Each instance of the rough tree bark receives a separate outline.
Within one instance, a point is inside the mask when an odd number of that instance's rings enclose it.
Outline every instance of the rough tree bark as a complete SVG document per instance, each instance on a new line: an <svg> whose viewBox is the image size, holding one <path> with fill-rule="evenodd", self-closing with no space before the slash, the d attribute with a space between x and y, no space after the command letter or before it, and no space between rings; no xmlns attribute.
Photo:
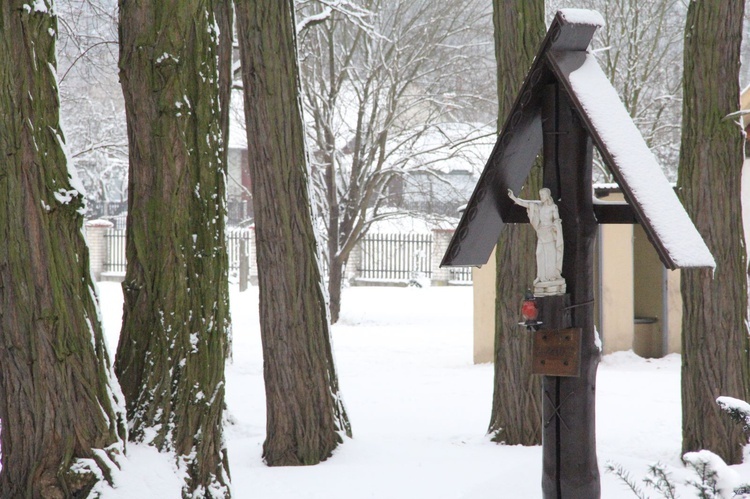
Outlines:
<svg viewBox="0 0 750 499"><path fill-rule="evenodd" d="M149 443L163 451L176 453L178 466L187 472L182 497L202 496L210 491L214 497L230 497L227 455L223 440L222 419L224 407L224 366L230 327L228 304L228 262L224 237L226 153L224 133L228 114L220 111L220 75L219 22L226 26L226 18L216 14L224 7L219 0L156 0L137 2L120 0L120 77L125 98L129 145L129 189L126 250L127 270L123 284L124 298L123 324L115 365L127 403L131 440Z"/></svg>
<svg viewBox="0 0 750 499"><path fill-rule="evenodd" d="M743 138L736 122L724 116L739 109L739 67L744 5L743 0L725 0L711 3L690 1L686 24L684 54L684 92L681 151L678 175L678 186L682 201L716 260L716 270L682 270L683 313L682 360L683 452L708 449L718 454L730 464L742 461L742 447L746 442L741 428L720 412L715 401L718 396L725 395L747 400L750 396L747 316L747 264L743 241L740 188L743 159Z"/></svg>
<svg viewBox="0 0 750 499"><path fill-rule="evenodd" d="M508 224L501 234L496 251L496 262L495 369L494 393L489 431L493 436L493 440L511 445L541 445L542 400L541 377L531 375L531 336L518 326L521 301L527 288L532 286L536 273L535 253L536 236L529 224ZM511 107L525 75L546 32L544 17L545 9L544 0L493 0L498 84L498 125L502 126ZM541 163L537 163L533 169L528 181L521 194L523 198L536 199L542 186Z"/></svg>
<svg viewBox="0 0 750 499"><path fill-rule="evenodd" d="M317 256L318 252L311 216L308 170L300 101L293 0L270 0L262 1L237 0L235 4L238 26L248 138L248 152L255 207L260 296L260 314L267 407L267 436L262 453L268 466L314 464L328 457L341 440L341 433L352 434L340 396L331 347L328 316Z"/></svg>
<svg viewBox="0 0 750 499"><path fill-rule="evenodd" d="M2 422L2 472L0 476L0 497L39 497L43 498L86 497L104 476L109 481L118 455L122 453L126 422L119 387L114 379L99 320L98 305L89 269L89 255L82 233L84 193L70 172L60 128L55 49L57 22L51 0L26 3L20 0L1 0L0 9L0 155L3 159L0 175L0 397L0 418Z"/></svg>

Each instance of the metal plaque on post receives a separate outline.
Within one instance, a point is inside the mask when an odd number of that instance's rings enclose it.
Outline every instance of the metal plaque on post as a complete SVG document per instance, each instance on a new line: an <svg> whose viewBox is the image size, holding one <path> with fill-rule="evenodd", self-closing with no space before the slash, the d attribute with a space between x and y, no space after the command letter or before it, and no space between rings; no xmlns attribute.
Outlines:
<svg viewBox="0 0 750 499"><path fill-rule="evenodd" d="M580 377L581 361L581 345L582 331L579 327L559 330L540 330L534 332L532 355L532 374L565 377Z"/></svg>

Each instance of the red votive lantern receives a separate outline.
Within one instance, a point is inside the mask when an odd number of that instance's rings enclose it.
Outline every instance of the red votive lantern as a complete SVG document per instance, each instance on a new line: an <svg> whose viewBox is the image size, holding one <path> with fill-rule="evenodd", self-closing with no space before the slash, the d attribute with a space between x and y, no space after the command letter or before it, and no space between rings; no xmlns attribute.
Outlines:
<svg viewBox="0 0 750 499"><path fill-rule="evenodd" d="M535 297L531 291L527 290L523 301L521 310L524 321L521 324L529 327L537 325L538 312L537 303Z"/></svg>

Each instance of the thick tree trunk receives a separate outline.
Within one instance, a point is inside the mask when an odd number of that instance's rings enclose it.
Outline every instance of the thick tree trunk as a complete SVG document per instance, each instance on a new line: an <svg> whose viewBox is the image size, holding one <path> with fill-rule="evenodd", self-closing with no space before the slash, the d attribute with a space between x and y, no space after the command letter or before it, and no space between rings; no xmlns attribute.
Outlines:
<svg viewBox="0 0 750 499"><path fill-rule="evenodd" d="M743 157L743 138L736 122L723 117L739 108L739 57L744 9L743 0L726 0L712 3L692 1L689 6L685 33L683 123L678 186L684 204L716 260L716 270L682 270L683 312L682 353L683 452L709 448L730 463L742 462L742 445L747 444L741 428L719 410L715 401L718 396L725 395L747 400L750 396L749 382L747 268L743 239L740 186Z"/></svg>
<svg viewBox="0 0 750 499"><path fill-rule="evenodd" d="M267 437L264 446L264 457L268 465L293 465L314 464L328 457L341 440L341 433L351 434L349 423L341 400L333 361L326 304L321 279L311 215L306 152L299 94L299 83L296 54L293 0L267 0L263 1L236 0L235 4L238 20L248 138L248 147L255 205L260 297L260 318L263 343L267 409Z"/></svg>
<svg viewBox="0 0 750 499"><path fill-rule="evenodd" d="M536 274L535 252L536 238L533 229L527 224L508 224L500 237L496 253L497 279L496 295L495 376L493 401L489 432L493 434L493 440L513 445L539 445L542 439L541 422L541 378L531 375L531 336L518 326L520 306L525 290L531 287ZM525 75L545 34L544 0L494 0L495 47L498 66L498 124L502 126L511 107ZM542 186L541 169L539 164L533 168L528 182L521 195L524 199L538 198L538 191Z"/></svg>
<svg viewBox="0 0 750 499"><path fill-rule="evenodd" d="M217 18L218 2L193 0L120 1L120 74L126 106L130 158L127 233L127 273L123 283L124 301L123 325L115 366L126 399L132 440L151 443L161 450L176 452L179 466L189 475L183 489L183 497L204 494L209 488L215 496L229 497L227 456L223 440L222 419L224 404L224 367L230 324L228 306L227 256L224 237L226 153L224 133L228 114L220 112L220 97L219 38Z"/></svg>
<svg viewBox="0 0 750 499"><path fill-rule="evenodd" d="M89 269L89 254L82 235L83 192L69 173L60 126L55 51L57 20L48 0L27 4L19 0L0 1L0 155L2 159L0 217L0 419L2 423L2 471L0 475L0 496L46 498L85 497L103 476L109 480L116 455L122 453L126 429L120 392L112 373L99 322L98 306Z"/></svg>

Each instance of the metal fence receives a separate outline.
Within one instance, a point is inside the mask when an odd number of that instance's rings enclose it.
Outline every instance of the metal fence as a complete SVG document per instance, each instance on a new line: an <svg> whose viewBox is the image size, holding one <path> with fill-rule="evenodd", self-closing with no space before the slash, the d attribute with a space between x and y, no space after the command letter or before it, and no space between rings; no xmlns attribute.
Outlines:
<svg viewBox="0 0 750 499"><path fill-rule="evenodd" d="M104 265L104 272L121 273L125 273L126 269L126 246L125 229L115 228L107 230L105 235L107 256Z"/></svg>
<svg viewBox="0 0 750 499"><path fill-rule="evenodd" d="M125 245L126 238L125 233L125 229L115 228L107 230L105 237L107 244L107 258L104 267L104 272L123 273L126 271ZM239 271L243 241L248 247L245 251L249 252L249 245L251 242L251 229L227 229L226 233L227 249L229 260L229 269L230 273Z"/></svg>
<svg viewBox="0 0 750 499"><path fill-rule="evenodd" d="M252 229L227 229L226 234L227 245L226 246L229 259L229 269L230 273L234 273L239 272L240 266L240 261L244 252L246 257L249 257L252 233Z"/></svg>
<svg viewBox="0 0 750 499"><path fill-rule="evenodd" d="M359 277L365 279L400 280L410 280L422 277L430 277L432 273L431 257L433 240L431 234L368 234L361 240L361 258L359 270Z"/></svg>
<svg viewBox="0 0 750 499"><path fill-rule="evenodd" d="M455 267L450 269L450 281L453 281L461 283L473 283L472 267Z"/></svg>
<svg viewBox="0 0 750 499"><path fill-rule="evenodd" d="M90 220L101 218L114 222L117 228L125 229L125 221L127 214L127 200L121 201L107 201L87 200L87 210L86 217ZM252 203L247 200L239 198L231 198L226 201L227 215L227 223L231 226L241 224L246 222L253 217Z"/></svg>
<svg viewBox="0 0 750 499"><path fill-rule="evenodd" d="M432 234L368 234L361 241L361 257L357 272L358 279L390 281L409 281L432 277L433 271L432 264L433 238ZM244 246L245 255L252 255L253 233L252 229L226 229L226 245L229 261L229 274L238 274ZM107 257L104 266L104 272L121 273L126 272L125 245L125 230L118 228L107 229L105 237L107 245ZM469 284L472 280L471 268L451 268L450 281Z"/></svg>

